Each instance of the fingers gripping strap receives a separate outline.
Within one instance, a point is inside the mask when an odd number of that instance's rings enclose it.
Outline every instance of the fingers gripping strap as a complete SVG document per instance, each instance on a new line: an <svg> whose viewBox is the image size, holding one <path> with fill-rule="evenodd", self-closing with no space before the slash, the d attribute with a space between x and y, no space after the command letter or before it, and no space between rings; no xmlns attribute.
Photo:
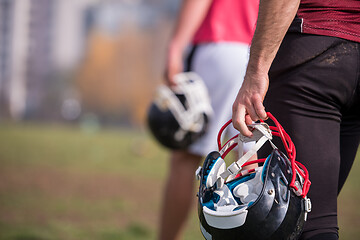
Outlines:
<svg viewBox="0 0 360 240"><path fill-rule="evenodd" d="M247 137L240 134L239 135L239 139L243 142L257 141L259 139L263 136L265 136L270 139L272 139L272 136L270 128L268 124L264 123L253 123L255 124L248 125L248 127L254 129L252 132L252 137Z"/></svg>
<svg viewBox="0 0 360 240"><path fill-rule="evenodd" d="M253 133L252 137L247 137L240 134L238 136L239 140L244 143L252 142L257 141L262 137L265 136L270 140L272 139L272 136L270 128L266 123L256 123L254 124L248 125L249 127L255 129L251 132ZM243 148L243 144L239 144L238 149L239 156L243 156L244 153Z"/></svg>
<svg viewBox="0 0 360 240"><path fill-rule="evenodd" d="M232 163L227 169L227 170L220 175L223 179L225 179L229 176L235 174L236 174L241 170L241 166L251 158L262 146L267 140L269 140L268 136L265 136L265 135L261 137L251 149L236 162Z"/></svg>

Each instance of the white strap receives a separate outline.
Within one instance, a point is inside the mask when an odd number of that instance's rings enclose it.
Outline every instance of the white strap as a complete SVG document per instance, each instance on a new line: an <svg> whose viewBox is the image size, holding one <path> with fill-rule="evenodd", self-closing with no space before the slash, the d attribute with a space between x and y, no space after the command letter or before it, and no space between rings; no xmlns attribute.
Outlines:
<svg viewBox="0 0 360 240"><path fill-rule="evenodd" d="M244 153L243 148L243 144L240 144L240 142L246 143L249 142L253 142L258 141L261 137L265 136L269 139L271 140L272 138L272 136L270 128L266 123L257 123L249 125L248 126L254 129L252 137L247 137L240 134L239 133L238 139L239 137L239 146L238 150L239 156L243 156Z"/></svg>
<svg viewBox="0 0 360 240"><path fill-rule="evenodd" d="M271 143L272 136L270 128L268 124L264 123L256 123L248 126L254 128L252 137L247 137L240 134L237 138L230 141L219 151L221 155L230 147L234 144L238 143L240 159L229 166L226 171L219 175L224 179L231 175L236 174L241 170L241 166L251 158L263 145L268 139ZM247 153L243 154L243 143L251 142L256 140L256 143Z"/></svg>
<svg viewBox="0 0 360 240"><path fill-rule="evenodd" d="M237 161L237 165L241 166L250 159L253 155L257 153L257 152L263 145L267 140L269 140L267 136L264 136L260 138L252 148Z"/></svg>
<svg viewBox="0 0 360 240"><path fill-rule="evenodd" d="M237 161L231 164L227 169L227 170L220 175L223 179L225 179L229 176L235 174L236 174L241 170L241 166L251 158L262 146L269 138L265 135L261 137L252 148Z"/></svg>

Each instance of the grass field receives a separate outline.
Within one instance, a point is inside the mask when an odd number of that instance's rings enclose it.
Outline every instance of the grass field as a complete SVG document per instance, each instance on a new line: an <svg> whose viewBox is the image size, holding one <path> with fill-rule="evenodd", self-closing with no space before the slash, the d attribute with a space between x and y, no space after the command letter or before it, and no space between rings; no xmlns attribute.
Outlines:
<svg viewBox="0 0 360 240"><path fill-rule="evenodd" d="M155 239L162 191L167 169L167 152L152 141L144 131L113 129L90 131L75 127L52 125L45 126L33 124L20 125L1 123L0 128L0 239L28 240L63 239L97 239L101 240L124 239L129 240ZM352 171L339 199L339 216L341 240L360 239L360 174L360 161L359 154ZM199 229L195 208L187 225L184 240L202 239Z"/></svg>

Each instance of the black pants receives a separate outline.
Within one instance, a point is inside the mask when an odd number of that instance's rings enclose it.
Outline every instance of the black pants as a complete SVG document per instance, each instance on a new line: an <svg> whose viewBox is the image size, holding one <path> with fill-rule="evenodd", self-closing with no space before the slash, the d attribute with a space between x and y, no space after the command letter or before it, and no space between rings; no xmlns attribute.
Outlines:
<svg viewBox="0 0 360 240"><path fill-rule="evenodd" d="M301 239L309 239L319 234L338 234L337 215L337 197L348 175L354 160L360 142L360 82L359 72L360 66L360 44L353 42L333 37L310 35L295 33L288 33L283 42L269 72L270 82L269 89L264 102L267 111L269 111L277 118L294 142L297 152L297 160L305 165L309 171L312 184L308 195L312 202L313 207L304 228L304 232Z"/></svg>

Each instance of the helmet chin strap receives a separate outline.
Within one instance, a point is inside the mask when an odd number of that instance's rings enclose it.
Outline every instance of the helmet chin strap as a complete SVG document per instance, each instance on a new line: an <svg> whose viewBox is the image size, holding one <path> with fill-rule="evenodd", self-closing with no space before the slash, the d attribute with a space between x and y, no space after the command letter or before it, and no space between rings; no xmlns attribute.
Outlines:
<svg viewBox="0 0 360 240"><path fill-rule="evenodd" d="M236 161L231 164L224 172L220 174L221 179L225 179L231 175L237 174L242 168L241 166L251 158L268 140L271 142L272 138L270 127L265 123L255 123L248 126L253 129L252 133L253 133L252 137L247 137L239 134L234 138L231 139L226 143L222 147L219 152L223 159L237 144L238 146L238 150L240 158ZM243 149L243 143L249 142L253 142L256 141L256 144L252 146L250 150L244 154ZM276 148L274 144L271 145Z"/></svg>

